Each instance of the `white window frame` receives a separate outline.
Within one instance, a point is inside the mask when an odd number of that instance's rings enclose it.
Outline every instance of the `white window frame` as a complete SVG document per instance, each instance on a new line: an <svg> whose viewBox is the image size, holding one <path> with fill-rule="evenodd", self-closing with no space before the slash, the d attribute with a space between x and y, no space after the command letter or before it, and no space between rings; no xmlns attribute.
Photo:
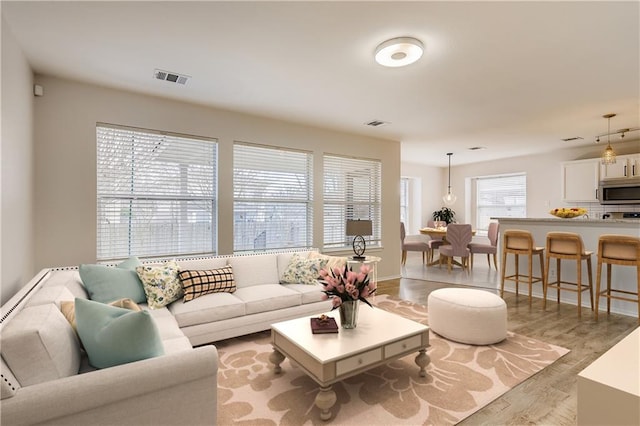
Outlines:
<svg viewBox="0 0 640 426"><path fill-rule="evenodd" d="M235 141L234 146L234 252L256 252L270 250L300 248L310 248L313 243L313 153L306 151Z"/></svg>
<svg viewBox="0 0 640 426"><path fill-rule="evenodd" d="M410 224L411 226L409 215L410 210L409 208L411 200L410 199L410 178L406 177L401 177L400 184L400 221L404 223L406 229L410 229Z"/></svg>
<svg viewBox="0 0 640 426"><path fill-rule="evenodd" d="M217 251L217 143L216 139L101 123L96 123L97 215L97 238L96 256L99 261L117 260L131 256L163 258L196 255L215 255Z"/></svg>
<svg viewBox="0 0 640 426"><path fill-rule="evenodd" d="M382 162L378 160L341 156L333 154L324 154L323 158L324 178L323 186L324 196L324 223L323 250L327 251L348 249L352 247L353 236L345 236L347 220L372 220L372 236L364 236L368 248L381 248L382 222L381 212L382 198Z"/></svg>
<svg viewBox="0 0 640 426"><path fill-rule="evenodd" d="M527 186L526 173L514 173L512 174L496 175L477 177L474 180L475 208L475 225L478 235L487 235L488 227L491 217L526 217Z"/></svg>

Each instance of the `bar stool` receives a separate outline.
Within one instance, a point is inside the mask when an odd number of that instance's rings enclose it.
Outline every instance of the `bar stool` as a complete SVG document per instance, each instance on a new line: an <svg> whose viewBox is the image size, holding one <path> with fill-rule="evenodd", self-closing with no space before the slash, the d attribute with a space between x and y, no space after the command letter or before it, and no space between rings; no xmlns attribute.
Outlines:
<svg viewBox="0 0 640 426"><path fill-rule="evenodd" d="M610 314L610 309L611 299L615 299L638 303L638 322L640 322L640 238L623 235L606 234L600 236L598 244L598 256L596 286L595 318L598 319L598 310L600 297L607 297L607 313ZM611 281L612 265L635 266L637 270L637 291L635 292L624 290L611 289ZM606 290L600 291L601 281L601 271L603 262L607 265L607 286ZM624 295L635 295L635 298L624 297ZM611 293L619 293L623 295L616 295Z"/></svg>
<svg viewBox="0 0 640 426"><path fill-rule="evenodd" d="M524 230L508 230L503 233L501 287L500 294L503 298L504 288L504 284L506 280L514 281L516 285L516 296L518 296L518 288L521 279L527 279L529 291L529 307L532 303L532 284L538 282L542 282L544 290L544 247L536 247L531 232ZM506 276L507 262L506 264L507 254L514 254L515 274ZM528 262L528 275L523 275L519 273L519 255L527 256ZM540 265L540 277L533 276L533 255L539 255Z"/></svg>
<svg viewBox="0 0 640 426"><path fill-rule="evenodd" d="M546 276L544 288L544 296L543 309L546 309L547 293L548 288L557 288L557 303L560 304L560 294L561 290L577 292L578 317L581 315L581 306L582 302L581 298L582 292L588 290L591 310L594 308L593 300L592 264L591 259L592 251L586 251L581 237L578 233L562 232L548 232L546 239ZM575 260L577 264L577 269L576 282L563 281L561 278L561 262L563 259L570 260ZM549 278L549 266L551 258L556 258L556 264L557 275L555 283L550 283ZM582 261L586 259L588 275L588 285L582 283Z"/></svg>

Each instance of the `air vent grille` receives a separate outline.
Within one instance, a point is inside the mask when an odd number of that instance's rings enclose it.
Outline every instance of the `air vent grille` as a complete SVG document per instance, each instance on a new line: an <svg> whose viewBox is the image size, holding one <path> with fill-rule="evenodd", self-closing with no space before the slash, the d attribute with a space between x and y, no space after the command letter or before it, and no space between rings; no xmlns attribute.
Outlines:
<svg viewBox="0 0 640 426"><path fill-rule="evenodd" d="M389 124L389 123L384 121L378 120L372 120L372 121L365 123L365 125L373 127L378 127L383 126Z"/></svg>
<svg viewBox="0 0 640 426"><path fill-rule="evenodd" d="M184 85L188 82L191 77L189 76L157 69L154 72L154 77L157 79L170 82L179 84Z"/></svg>
<svg viewBox="0 0 640 426"><path fill-rule="evenodd" d="M578 140L583 140L583 138L578 136L575 137L563 138L562 141L566 142Z"/></svg>

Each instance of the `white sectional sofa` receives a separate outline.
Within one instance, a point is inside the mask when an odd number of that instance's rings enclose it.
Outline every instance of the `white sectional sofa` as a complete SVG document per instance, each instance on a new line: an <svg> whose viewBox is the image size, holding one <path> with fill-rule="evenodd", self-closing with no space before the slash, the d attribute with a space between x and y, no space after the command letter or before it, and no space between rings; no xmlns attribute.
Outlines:
<svg viewBox="0 0 640 426"><path fill-rule="evenodd" d="M176 260L181 270L208 270L232 265L236 288L232 294L227 292L208 294L186 302L179 300L159 309L151 309L143 303L139 306L149 314L157 327L164 351L163 355L96 370L89 363L78 336L60 310L61 302L89 298L76 267L44 269L2 307L0 324L1 380L0 424L4 425L37 424L110 425L216 424L217 351L214 345L205 345L219 340L268 329L271 323L297 317L322 313L331 310L331 302L324 299L320 285L296 284L281 284L280 280L295 252L281 252L250 255L226 256ZM310 251L297 251L301 257L309 256Z"/></svg>

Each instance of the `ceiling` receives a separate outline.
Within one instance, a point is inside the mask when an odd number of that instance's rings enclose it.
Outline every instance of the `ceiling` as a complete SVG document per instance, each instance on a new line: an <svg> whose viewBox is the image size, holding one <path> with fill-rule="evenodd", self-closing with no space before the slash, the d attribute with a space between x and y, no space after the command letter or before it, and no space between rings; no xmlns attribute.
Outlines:
<svg viewBox="0 0 640 426"><path fill-rule="evenodd" d="M453 152L456 165L594 144L596 135L608 131L604 113L618 113L611 121L611 130L640 126L640 3L636 1L616 2L504 2L362 2L266 2L30 2L1 1L2 15L35 72L247 113L382 138L401 141L403 161L439 166L447 165L447 152ZM374 63L373 54L378 43L398 36L418 37L427 47L421 60L404 68L386 68ZM154 68L192 76L185 86L153 79ZM389 123L372 129L364 124L377 119ZM638 139L640 132L632 132L624 140ZM560 139L579 136L585 139L569 142ZM471 152L470 147L486 147Z"/></svg>

